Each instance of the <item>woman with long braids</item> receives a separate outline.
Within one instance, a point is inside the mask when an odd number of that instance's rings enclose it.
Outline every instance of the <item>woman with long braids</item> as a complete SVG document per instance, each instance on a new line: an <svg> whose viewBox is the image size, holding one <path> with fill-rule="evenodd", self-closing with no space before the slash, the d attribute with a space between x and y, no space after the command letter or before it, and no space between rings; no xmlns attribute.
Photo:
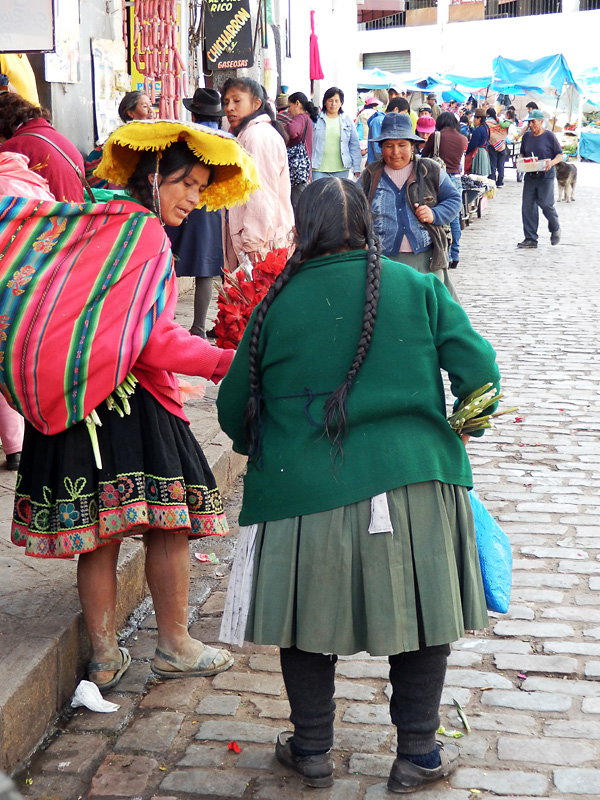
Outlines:
<svg viewBox="0 0 600 800"><path fill-rule="evenodd" d="M448 373L458 402L487 382L499 383L493 347L473 330L465 313L437 278L380 256L365 195L352 181L333 178L310 184L300 198L296 215L297 249L250 320L218 398L219 421L239 452L249 456L240 522L242 526L221 631L222 641L278 645L294 730L279 735L275 756L310 786L329 786L333 781L334 676L337 656L361 652L390 657L391 719L397 730L397 754L387 785L392 792L412 791L449 775L457 766L458 748L435 743L449 643L488 624L469 498L472 475L463 440L449 426L440 367Z"/></svg>

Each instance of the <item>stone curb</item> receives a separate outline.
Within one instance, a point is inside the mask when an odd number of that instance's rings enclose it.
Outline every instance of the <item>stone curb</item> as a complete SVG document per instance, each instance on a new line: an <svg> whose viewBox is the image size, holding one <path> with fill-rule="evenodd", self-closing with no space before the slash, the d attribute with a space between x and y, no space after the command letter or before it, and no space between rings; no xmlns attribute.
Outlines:
<svg viewBox="0 0 600 800"><path fill-rule="evenodd" d="M14 773L44 737L53 720L72 695L77 683L84 675L89 653L89 647L79 606L74 578L63 575L52 576L52 596L57 609L44 609L46 613L0 628L0 769L9 774ZM245 467L245 458L231 451L231 442L218 426L213 401L217 387L207 385L206 400L212 404L207 408L204 401L190 403L186 411L220 489L224 494L231 488ZM122 543L118 569L117 626L121 626L148 593L144 572L144 556L140 539L131 538ZM193 278L178 278L179 297L176 318L185 327L190 328L193 314ZM7 525L12 513L13 481L6 480L1 500L3 520ZM35 599L35 585L31 594Z"/></svg>
<svg viewBox="0 0 600 800"><path fill-rule="evenodd" d="M17 644L9 657L7 679L0 682L0 768L11 774L25 760L44 735L49 725L72 695L78 681L84 676L89 646L80 612L74 609L66 613L58 613L49 626L46 618L42 630L29 632L28 640ZM117 627L122 626L126 619L148 593L144 572L144 555L141 540L124 542L118 568ZM231 451L231 441L220 431L203 449L222 493L228 491L244 468L245 458Z"/></svg>

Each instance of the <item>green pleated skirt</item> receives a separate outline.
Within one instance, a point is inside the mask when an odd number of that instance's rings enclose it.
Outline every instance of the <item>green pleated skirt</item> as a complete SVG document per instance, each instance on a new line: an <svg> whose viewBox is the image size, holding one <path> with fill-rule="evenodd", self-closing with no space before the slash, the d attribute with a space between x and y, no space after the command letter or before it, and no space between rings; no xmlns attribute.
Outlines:
<svg viewBox="0 0 600 800"><path fill-rule="evenodd" d="M258 524L251 598L245 637L247 641L283 647L295 646L305 651L350 655L364 650L373 655L389 655L459 640L467 629L483 629L488 623L472 514L466 488L433 481L403 486L387 493L393 533L368 534L371 509L370 499L322 513Z"/></svg>

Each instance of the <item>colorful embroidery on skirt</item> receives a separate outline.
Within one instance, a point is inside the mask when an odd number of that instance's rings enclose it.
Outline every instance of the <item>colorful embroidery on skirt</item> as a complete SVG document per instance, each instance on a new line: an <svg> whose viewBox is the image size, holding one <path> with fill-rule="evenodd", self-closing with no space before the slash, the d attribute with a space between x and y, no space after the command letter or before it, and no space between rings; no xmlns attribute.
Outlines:
<svg viewBox="0 0 600 800"><path fill-rule="evenodd" d="M141 533L150 528L171 531L181 531L191 536L224 535L229 531L219 490L201 486L186 486L181 477L165 478L137 473L119 475L113 482L99 484L97 492L84 493L86 480L80 477L73 483L69 477L65 479L65 497L53 499L49 487L45 486L42 491L43 502L33 501L29 496L16 492L11 538L14 544L25 547L29 555L40 557L67 557L91 551L110 540L119 541L125 536Z"/></svg>

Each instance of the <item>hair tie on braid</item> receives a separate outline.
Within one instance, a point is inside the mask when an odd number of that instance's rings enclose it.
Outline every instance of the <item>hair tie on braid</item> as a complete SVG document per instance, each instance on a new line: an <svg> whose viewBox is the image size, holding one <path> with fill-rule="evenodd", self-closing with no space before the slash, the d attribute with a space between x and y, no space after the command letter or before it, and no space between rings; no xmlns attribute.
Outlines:
<svg viewBox="0 0 600 800"><path fill-rule="evenodd" d="M161 209L161 204L158 179L159 175L159 170L161 155L160 149L156 154L156 167L153 175L152 188L152 198L153 210L162 225L164 226L164 222L162 218Z"/></svg>

